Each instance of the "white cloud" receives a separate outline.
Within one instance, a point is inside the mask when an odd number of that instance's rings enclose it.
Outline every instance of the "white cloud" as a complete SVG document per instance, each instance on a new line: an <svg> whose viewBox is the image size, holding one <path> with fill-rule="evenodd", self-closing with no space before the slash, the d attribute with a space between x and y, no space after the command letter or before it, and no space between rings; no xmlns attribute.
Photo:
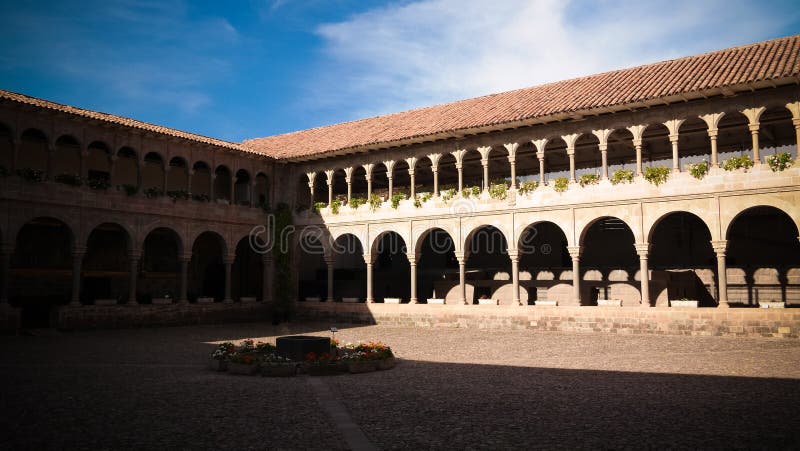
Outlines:
<svg viewBox="0 0 800 451"><path fill-rule="evenodd" d="M757 4L742 4L719 0L698 1L682 0L650 2L627 1L573 2L554 0L500 0L490 3L483 0L424 0L418 2L387 6L356 15L343 22L321 25L316 32L324 41L325 59L309 87L310 95L303 107L338 112L338 120L374 115L498 92L741 44L771 37L770 33L782 25L781 10ZM350 114L342 118L342 110Z"/></svg>

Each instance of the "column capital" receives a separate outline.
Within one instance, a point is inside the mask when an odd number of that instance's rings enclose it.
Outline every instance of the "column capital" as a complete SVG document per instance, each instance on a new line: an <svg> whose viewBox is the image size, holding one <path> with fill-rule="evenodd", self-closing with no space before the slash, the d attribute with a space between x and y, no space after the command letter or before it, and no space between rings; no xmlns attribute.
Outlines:
<svg viewBox="0 0 800 451"><path fill-rule="evenodd" d="M482 146L477 148L477 150L481 155L481 164L485 166L489 163L488 162L489 157L492 147L490 146Z"/></svg>
<svg viewBox="0 0 800 451"><path fill-rule="evenodd" d="M513 142L515 143L507 143L503 145L506 149L508 153L508 157L510 162L513 162L515 158L516 153L519 147L519 143Z"/></svg>
<svg viewBox="0 0 800 451"><path fill-rule="evenodd" d="M263 263L271 263L273 260L272 252L271 252L268 251L261 254L261 259Z"/></svg>
<svg viewBox="0 0 800 451"><path fill-rule="evenodd" d="M643 134L648 124L640 124L638 125L634 125L626 128L631 132L633 136L633 142L635 146L641 146L642 142Z"/></svg>
<svg viewBox="0 0 800 451"><path fill-rule="evenodd" d="M600 150L605 150L607 147L607 142L609 137L612 132L613 134L613 129L600 129L598 130L593 130L592 133L594 135L598 138Z"/></svg>
<svg viewBox="0 0 800 451"><path fill-rule="evenodd" d="M575 145L578 138L582 135L579 133L573 133L575 134L563 135L561 137L567 145L567 154L574 154L575 149Z"/></svg>
<svg viewBox="0 0 800 451"><path fill-rule="evenodd" d="M331 185L333 181L333 177L335 172L335 170L328 170L324 171L326 175L326 179L327 185Z"/></svg>
<svg viewBox="0 0 800 451"><path fill-rule="evenodd" d="M647 258L649 252L650 244L648 243L635 243L634 245L637 255L641 258Z"/></svg>
<svg viewBox="0 0 800 451"><path fill-rule="evenodd" d="M345 173L345 177L348 182L350 181L354 167L350 166L352 167L345 167L344 169Z"/></svg>
<svg viewBox="0 0 800 451"><path fill-rule="evenodd" d="M752 128L750 128L752 132L753 130L752 126L758 127L761 114L767 109L763 107L755 107L742 110L741 113L746 116L748 120L748 125Z"/></svg>
<svg viewBox="0 0 800 451"><path fill-rule="evenodd" d="M431 166L434 172L437 170L439 161L442 155L443 154L434 153L432 154L428 154L427 157L431 162Z"/></svg>
<svg viewBox="0 0 800 451"><path fill-rule="evenodd" d="M466 256L464 251L457 251L455 252L454 253L457 260L458 260L459 264L461 264L465 263Z"/></svg>
<svg viewBox="0 0 800 451"><path fill-rule="evenodd" d="M231 254L229 255L223 256L223 263L226 265L231 265L234 263L236 255L235 254Z"/></svg>
<svg viewBox="0 0 800 451"><path fill-rule="evenodd" d="M331 266L335 263L335 256L331 254L325 254L323 257L323 259L326 264L326 265Z"/></svg>
<svg viewBox="0 0 800 451"><path fill-rule="evenodd" d="M405 160L408 165L410 173L413 173L414 170L417 162L417 158L415 157L410 157L405 159Z"/></svg>
<svg viewBox="0 0 800 451"><path fill-rule="evenodd" d="M392 174L395 163L395 161L393 160L387 160L382 162L386 169L387 177L391 179L392 178Z"/></svg>
<svg viewBox="0 0 800 451"><path fill-rule="evenodd" d="M132 260L140 260L143 252L141 250L135 249L137 250L129 250L127 254L129 259Z"/></svg>
<svg viewBox="0 0 800 451"><path fill-rule="evenodd" d="M368 266L373 264L374 263L376 259L376 255L374 255L371 253L364 253L363 256L364 261Z"/></svg>
<svg viewBox="0 0 800 451"><path fill-rule="evenodd" d="M573 259L579 259L581 255L582 251L582 247L580 246L568 246L567 249L570 255Z"/></svg>
<svg viewBox="0 0 800 451"><path fill-rule="evenodd" d="M710 137L713 130L714 134L715 137L718 130L718 125L723 116L725 116L725 112L719 112L715 113L711 113L703 115L697 116L705 122L708 128L709 135Z"/></svg>
<svg viewBox="0 0 800 451"><path fill-rule="evenodd" d="M192 253L185 253L178 256L178 260L183 263L188 263L192 258Z"/></svg>
<svg viewBox="0 0 800 451"><path fill-rule="evenodd" d="M85 255L87 251L87 247L83 246L74 246L71 250L73 258L81 257Z"/></svg>
<svg viewBox="0 0 800 451"><path fill-rule="evenodd" d="M520 255L519 251L516 249L509 249L507 252L508 255L512 262L519 259L519 255Z"/></svg>
<svg viewBox="0 0 800 451"><path fill-rule="evenodd" d="M719 254L724 255L726 251L728 242L727 240L712 240L711 243L713 249L715 253Z"/></svg>
<svg viewBox="0 0 800 451"><path fill-rule="evenodd" d="M537 151L537 156L541 153L540 159L543 158L546 145L549 139L545 138L541 138L543 139L531 140L532 145L533 144Z"/></svg>
<svg viewBox="0 0 800 451"><path fill-rule="evenodd" d="M306 175L308 180L309 186L313 186L316 176L317 173L312 171L313 172L307 172Z"/></svg>
<svg viewBox="0 0 800 451"><path fill-rule="evenodd" d="M454 156L454 157L456 161L456 167L459 169L462 163L464 154L466 153L466 149L458 149L450 153Z"/></svg>
<svg viewBox="0 0 800 451"><path fill-rule="evenodd" d="M416 265L417 261L416 256L412 255L407 255L407 258L410 265Z"/></svg>
<svg viewBox="0 0 800 451"><path fill-rule="evenodd" d="M361 166L365 169L365 175L366 179L370 179L372 175L372 172L374 168L374 164L372 163L368 163Z"/></svg>
<svg viewBox="0 0 800 451"><path fill-rule="evenodd" d="M796 120L795 125L799 125L797 124L800 123L800 101L794 101L796 102L791 102L786 104L785 107L791 111L792 117Z"/></svg>
<svg viewBox="0 0 800 451"><path fill-rule="evenodd" d="M663 123L667 128L669 132L669 136L671 141L674 134L676 141L679 134L680 127L685 120L686 119L671 119Z"/></svg>

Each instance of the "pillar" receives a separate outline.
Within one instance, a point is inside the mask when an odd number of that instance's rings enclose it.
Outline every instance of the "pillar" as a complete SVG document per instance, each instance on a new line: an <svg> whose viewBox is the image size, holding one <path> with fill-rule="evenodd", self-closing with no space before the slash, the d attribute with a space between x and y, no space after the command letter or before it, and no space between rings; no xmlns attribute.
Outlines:
<svg viewBox="0 0 800 451"><path fill-rule="evenodd" d="M327 302L334 302L334 257L331 255L325 255L324 260L327 266Z"/></svg>
<svg viewBox="0 0 800 451"><path fill-rule="evenodd" d="M192 169L187 169L187 174L186 191L189 196L191 196L192 192L192 179L194 174L194 170Z"/></svg>
<svg viewBox="0 0 800 451"><path fill-rule="evenodd" d="M727 240L717 240L711 242L713 248L716 255L717 263L718 307L723 308L729 307L727 292L727 279L726 256Z"/></svg>
<svg viewBox="0 0 800 451"><path fill-rule="evenodd" d="M516 169L515 165L516 159L516 152L519 146L519 143L508 143L504 145L508 153L508 160L510 165L511 181L511 189L517 189L516 180Z"/></svg>
<svg viewBox="0 0 800 451"><path fill-rule="evenodd" d="M793 117L792 122L794 126L796 134L796 149L800 150L800 101L796 101L791 103L786 104L786 108L789 109ZM797 162L800 163L800 153L798 153L798 157Z"/></svg>
<svg viewBox="0 0 800 451"><path fill-rule="evenodd" d="M577 140L581 134L577 133L573 134L562 136L562 140L563 139L567 145L566 151L569 158L570 170L570 176L569 180L572 184L576 182L575 155L575 145Z"/></svg>
<svg viewBox="0 0 800 451"><path fill-rule="evenodd" d="M487 146L484 146L477 149L481 155L481 163L483 170L483 180L482 193L484 196L488 196L489 182L489 159L491 147Z"/></svg>
<svg viewBox="0 0 800 451"><path fill-rule="evenodd" d="M431 167L433 178L433 195L438 197L440 193L439 194L438 173L438 163L441 157L441 154L430 154L426 157L431 161Z"/></svg>
<svg viewBox="0 0 800 451"><path fill-rule="evenodd" d="M365 164L364 166L365 172L365 176L367 184L367 202L371 198L372 192L372 172L374 165L372 164Z"/></svg>
<svg viewBox="0 0 800 451"><path fill-rule="evenodd" d="M454 156L456 163L456 167L458 174L458 194L460 197L463 190L463 157L466 152L466 149L458 149L450 153Z"/></svg>
<svg viewBox="0 0 800 451"><path fill-rule="evenodd" d="M371 256L368 254L364 254L364 259L366 266L366 303L374 303L373 292L373 262Z"/></svg>
<svg viewBox="0 0 800 451"><path fill-rule="evenodd" d="M177 303L188 303L188 269L189 263L191 259L191 254L179 256L180 270L181 273L180 278L180 288Z"/></svg>
<svg viewBox="0 0 800 451"><path fill-rule="evenodd" d="M536 150L536 154L539 161L539 165L540 185L545 186L545 168L544 159L545 155L544 153L545 149L548 139L544 138L544 139L533 140L531 141L534 146Z"/></svg>
<svg viewBox="0 0 800 451"><path fill-rule="evenodd" d="M418 303L417 292L417 271L416 256L409 256L408 259L410 266L410 297L409 301L412 305Z"/></svg>
<svg viewBox="0 0 800 451"><path fill-rule="evenodd" d="M212 203L216 202L217 197L216 192L215 180L216 178L216 173L212 172L211 172L209 176L210 178L210 200Z"/></svg>
<svg viewBox="0 0 800 451"><path fill-rule="evenodd" d="M229 255L223 259L225 270L225 286L223 303L234 303L231 295L231 283L232 279L231 274L232 266L235 256L231 256Z"/></svg>
<svg viewBox="0 0 800 451"><path fill-rule="evenodd" d="M649 243L637 243L635 246L636 253L638 254L640 261L640 280L641 298L640 302L642 307L650 307L649 288L649 272L648 261Z"/></svg>
<svg viewBox="0 0 800 451"><path fill-rule="evenodd" d="M347 203L349 204L351 200L352 196L352 177L353 167L349 167L345 168L345 179L347 186Z"/></svg>
<svg viewBox="0 0 800 451"><path fill-rule="evenodd" d="M743 110L742 112L748 119L748 127L751 133L752 140L753 158L755 165L759 165L762 164L760 156L759 145L759 127L760 123L759 121L761 114L765 111L766 107L761 107L757 108L751 108Z"/></svg>
<svg viewBox="0 0 800 451"><path fill-rule="evenodd" d="M388 200L391 200L393 193L393 168L395 163L393 160L383 161L383 163L386 169L386 174L388 182Z"/></svg>
<svg viewBox="0 0 800 451"><path fill-rule="evenodd" d="M328 207L330 208L332 204L333 200L333 179L334 171L332 170L327 170L326 172L325 170L326 177L326 181L328 188Z"/></svg>
<svg viewBox="0 0 800 451"><path fill-rule="evenodd" d="M580 294L580 256L582 250L580 246L569 246L567 248L572 260L573 286L573 290L572 295L574 304L581 305Z"/></svg>
<svg viewBox="0 0 800 451"><path fill-rule="evenodd" d="M458 261L459 267L459 296L458 303L462 305L467 305L466 291L465 276L465 267L466 257L463 252L456 252L456 257Z"/></svg>
<svg viewBox="0 0 800 451"><path fill-rule="evenodd" d="M721 119L725 115L724 111L719 113L713 113L699 116L706 124L708 128L707 132L710 140L711 150L711 157L710 168L719 168L717 144L718 130L718 125Z"/></svg>
<svg viewBox="0 0 800 451"><path fill-rule="evenodd" d="M47 156L46 169L45 180L52 180L56 176L53 172L55 148L53 145L48 145Z"/></svg>
<svg viewBox="0 0 800 451"><path fill-rule="evenodd" d="M683 119L672 119L663 123L667 128L669 133L668 137L671 144L673 164L673 172L678 173L680 171L678 147L679 137L679 131L680 127L685 120Z"/></svg>
<svg viewBox="0 0 800 451"><path fill-rule="evenodd" d="M522 303L520 298L519 275L519 255L517 250L509 250L508 254L511 260L512 266L512 288L513 304L522 306Z"/></svg>
<svg viewBox="0 0 800 451"><path fill-rule="evenodd" d="M248 195L249 197L249 203L250 207L254 207L256 206L255 201L255 184L256 186L255 178L251 178L249 185Z"/></svg>
<svg viewBox="0 0 800 451"><path fill-rule="evenodd" d="M417 159L416 157L410 157L405 160L408 165L408 171L410 179L410 199L415 199L415 184L416 186L415 177L415 170Z"/></svg>
<svg viewBox="0 0 800 451"><path fill-rule="evenodd" d="M70 305L74 306L78 306L81 304L80 299L80 294L82 263L83 258L86 252L86 247L74 247L72 253L73 260L72 283L72 288Z"/></svg>
<svg viewBox="0 0 800 451"><path fill-rule="evenodd" d="M82 149L80 153L80 174L81 180L85 183L88 178L88 163L89 153L88 149Z"/></svg>
<svg viewBox="0 0 800 451"><path fill-rule="evenodd" d="M309 207L313 209L314 203L314 185L316 174L315 172L308 172L310 173L306 173L308 180L308 185L310 197Z"/></svg>
<svg viewBox="0 0 800 451"><path fill-rule="evenodd" d="M607 158L608 138L613 131L614 130L608 129L601 129L599 130L593 130L592 132L598 139L599 143L598 147L601 154L601 180L608 180L608 167Z"/></svg>
<svg viewBox="0 0 800 451"><path fill-rule="evenodd" d="M10 275L10 262L13 251L13 246L4 246L0 248L0 285L0 306L4 306L8 305L9 299Z"/></svg>
<svg viewBox="0 0 800 451"><path fill-rule="evenodd" d="M272 254L270 249L262 254L262 302L268 303L273 301L272 291L273 283L273 263Z"/></svg>
<svg viewBox="0 0 800 451"><path fill-rule="evenodd" d="M636 176L641 177L643 173L642 157L642 153L643 133L647 126L645 125L636 125L626 128L633 134L633 144L635 148L636 156Z"/></svg>
<svg viewBox="0 0 800 451"><path fill-rule="evenodd" d="M388 198L390 201L393 195L393 177L391 173L387 173L388 185Z"/></svg>
<svg viewBox="0 0 800 451"><path fill-rule="evenodd" d="M141 257L141 251L137 250L129 251L129 288L129 293L127 303L130 305L137 305L137 291L138 269L139 261Z"/></svg>

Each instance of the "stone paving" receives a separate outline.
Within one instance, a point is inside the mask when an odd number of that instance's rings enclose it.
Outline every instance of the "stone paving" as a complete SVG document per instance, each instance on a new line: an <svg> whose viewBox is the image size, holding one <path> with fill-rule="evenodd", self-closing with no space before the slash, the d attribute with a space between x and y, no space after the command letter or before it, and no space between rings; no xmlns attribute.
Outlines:
<svg viewBox="0 0 800 451"><path fill-rule="evenodd" d="M392 346L402 363L390 371L316 379L330 395L323 402L307 376L279 379L218 374L205 369L205 357L217 341L256 338L269 339L290 333L324 333L328 325L294 324L290 327L255 323L0 337L0 387L0 449L190 448L195 449L348 449L341 418L323 407L332 400L344 409L372 447L384 449L435 448L462 449L532 448L539 449L703 448L783 449L800 448L800 344L797 340L555 333L464 329L417 329L381 326L343 328L336 336L342 341L380 340Z"/></svg>

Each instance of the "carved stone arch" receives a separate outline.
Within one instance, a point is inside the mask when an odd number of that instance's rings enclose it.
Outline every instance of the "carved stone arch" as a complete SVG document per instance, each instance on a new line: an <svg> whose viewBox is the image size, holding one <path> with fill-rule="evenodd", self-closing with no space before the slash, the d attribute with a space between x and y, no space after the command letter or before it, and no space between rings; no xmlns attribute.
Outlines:
<svg viewBox="0 0 800 451"><path fill-rule="evenodd" d="M154 230L160 228L168 229L175 233L178 238L178 244L179 254L186 252L187 244L189 241L185 232L184 228L175 223L169 222L165 222L159 219L151 222L143 226L139 231L138 237L136 241L137 245L140 246L138 250L143 246L148 235Z"/></svg>
<svg viewBox="0 0 800 451"><path fill-rule="evenodd" d="M552 223L558 227L564 234L567 239L568 246L574 245L573 232L574 226L572 218L572 211L566 210L552 210L545 212L535 212L519 213L515 214L514 221L513 244L518 248L520 241L528 228L539 223L548 222Z"/></svg>
<svg viewBox="0 0 800 451"><path fill-rule="evenodd" d="M406 224L378 224L374 226L370 226L369 240L370 244L369 251L371 256L376 256L377 254L379 243L386 234L393 233L397 234L405 243L407 254L411 247L410 235Z"/></svg>
<svg viewBox="0 0 800 451"><path fill-rule="evenodd" d="M330 233L332 245L341 237L348 234L353 235L358 241L364 253L370 249L369 244L367 228L364 226L360 226L356 227L341 227L331 228Z"/></svg>
<svg viewBox="0 0 800 451"><path fill-rule="evenodd" d="M30 132L33 133L42 135L49 146L51 146L55 141L53 138L52 134L46 132L41 128L35 125L31 124L24 124L17 129L19 133L17 137L19 140L24 135Z"/></svg>
<svg viewBox="0 0 800 451"><path fill-rule="evenodd" d="M82 246L87 246L89 237L96 228L104 224L112 224L120 227L126 234L128 250L140 249L137 235L135 229L128 224L123 218L115 217L95 217L97 218L92 218L83 224L79 241Z"/></svg>
<svg viewBox="0 0 800 451"><path fill-rule="evenodd" d="M221 241L222 252L224 256L230 255L232 250L230 243L232 243L230 235L224 228L211 224L204 224L192 228L188 234L186 243L187 245L185 248L187 253L191 250L195 242L200 235L207 232L217 235ZM237 239L233 249L235 252L235 245L239 241Z"/></svg>
<svg viewBox="0 0 800 451"><path fill-rule="evenodd" d="M772 207L786 214L794 223L799 236L800 234L800 193L779 193L781 194L760 195L756 195L745 204L741 202L734 201L721 204L721 230L724 232L721 239L727 239L732 225L739 216L754 208L761 207Z"/></svg>
<svg viewBox="0 0 800 451"><path fill-rule="evenodd" d="M631 223L630 218L625 218L624 215L619 215L617 211L612 211L607 214L600 214L590 218L588 217L583 220L576 220L576 233L579 229L577 244L582 246L585 244L584 239L587 233L596 222L605 219L611 218L620 220L629 228L633 235L635 242L642 242L641 228Z"/></svg>
<svg viewBox="0 0 800 451"><path fill-rule="evenodd" d="M513 220L511 216L507 215L501 216L488 216L467 218L462 220L461 227L461 250L466 251L468 244L475 232L484 227L490 226L499 230L503 235L508 249L514 249L515 244L513 231L511 229Z"/></svg>
<svg viewBox="0 0 800 451"><path fill-rule="evenodd" d="M661 221L670 215L676 213L688 213L695 216L703 222L707 228L713 240L719 240L720 238L718 217L716 213L716 206L713 199L697 199L677 202L671 202L648 204L645 206L643 222L644 227L643 236L646 240L642 242L652 243L652 236L658 225Z"/></svg>
<svg viewBox="0 0 800 451"><path fill-rule="evenodd" d="M70 238L70 246L74 247L77 245L83 246L80 241L81 230L79 221L75 220L67 215L64 215L57 211L43 211L38 208L24 216L15 218L9 221L9 228L7 238L9 243L16 243L20 230L27 224L39 218L48 218L57 220L64 224L68 230Z"/></svg>
<svg viewBox="0 0 800 451"><path fill-rule="evenodd" d="M636 242L643 242L644 237L641 225L641 212L638 204L632 204L628 205L620 205L610 209L607 207L594 207L575 210L575 230L576 236L575 245L583 245L583 240L586 234L593 224L601 219L610 217L618 219L624 223L632 232Z"/></svg>
<svg viewBox="0 0 800 451"><path fill-rule="evenodd" d="M446 232L452 241L456 252L460 252L462 248L460 246L460 227L457 219L451 220L435 220L414 222L412 225L412 232L410 242L414 251L415 256L419 257L420 251L420 247L427 235L434 229L440 229Z"/></svg>

